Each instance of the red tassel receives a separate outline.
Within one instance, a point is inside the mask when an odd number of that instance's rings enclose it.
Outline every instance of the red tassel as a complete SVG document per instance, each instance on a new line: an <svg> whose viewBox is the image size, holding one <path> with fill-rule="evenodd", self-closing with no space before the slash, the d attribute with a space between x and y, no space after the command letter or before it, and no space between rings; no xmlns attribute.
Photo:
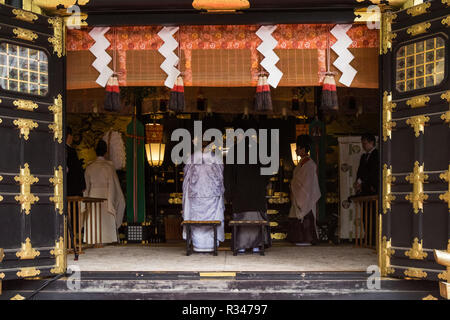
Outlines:
<svg viewBox="0 0 450 320"><path fill-rule="evenodd" d="M336 83L334 78L332 74L327 74L324 79L322 89L322 97L321 106L322 110L327 111L337 111L338 109L338 100L336 87Z"/></svg>

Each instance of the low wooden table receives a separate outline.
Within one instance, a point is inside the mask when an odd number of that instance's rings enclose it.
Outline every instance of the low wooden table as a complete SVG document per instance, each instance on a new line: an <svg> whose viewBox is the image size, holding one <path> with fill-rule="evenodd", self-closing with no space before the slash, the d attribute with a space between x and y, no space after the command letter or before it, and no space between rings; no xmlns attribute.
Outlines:
<svg viewBox="0 0 450 320"><path fill-rule="evenodd" d="M191 230L191 226L210 226L213 228L214 234L214 248L213 255L217 257L217 227L221 225L221 221L216 220L212 221L203 221L187 220L180 223L185 226L186 226L186 255L188 256L193 253L192 243Z"/></svg>
<svg viewBox="0 0 450 320"><path fill-rule="evenodd" d="M229 220L229 225L233 228L232 235L232 247L233 255L236 256L238 252L238 251L236 243L237 236L236 238L237 227L243 226L247 226L260 227L261 229L261 234L259 244L260 251L260 255L264 256L264 239L265 229L269 227L269 222L264 220L231 220L230 222Z"/></svg>

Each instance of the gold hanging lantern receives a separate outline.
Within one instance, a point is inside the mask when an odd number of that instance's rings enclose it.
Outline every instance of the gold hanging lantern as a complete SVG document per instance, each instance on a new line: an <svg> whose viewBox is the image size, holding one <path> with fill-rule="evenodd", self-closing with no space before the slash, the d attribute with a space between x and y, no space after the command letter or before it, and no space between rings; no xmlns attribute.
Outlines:
<svg viewBox="0 0 450 320"><path fill-rule="evenodd" d="M161 143L147 143L145 146L146 150L147 158L149 165L153 167L157 167L161 166L164 160L165 144Z"/></svg>

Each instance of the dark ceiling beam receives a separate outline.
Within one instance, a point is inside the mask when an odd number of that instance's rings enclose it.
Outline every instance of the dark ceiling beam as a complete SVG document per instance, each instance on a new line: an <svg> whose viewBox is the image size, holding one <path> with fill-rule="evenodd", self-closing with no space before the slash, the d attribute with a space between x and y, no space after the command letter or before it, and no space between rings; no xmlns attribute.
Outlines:
<svg viewBox="0 0 450 320"><path fill-rule="evenodd" d="M355 18L354 10L344 9L318 9L291 10L287 11L282 10L254 11L247 11L243 13L233 14L217 14L189 12L149 12L143 11L111 12L87 12L88 15L87 22L89 26L94 26L155 25L215 25L270 24L306 24L313 23L317 24L324 23L352 23Z"/></svg>

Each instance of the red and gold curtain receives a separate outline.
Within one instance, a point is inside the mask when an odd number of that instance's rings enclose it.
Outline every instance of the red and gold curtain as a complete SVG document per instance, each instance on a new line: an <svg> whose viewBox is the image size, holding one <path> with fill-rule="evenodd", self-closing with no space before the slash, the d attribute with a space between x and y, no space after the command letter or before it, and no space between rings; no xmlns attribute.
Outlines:
<svg viewBox="0 0 450 320"><path fill-rule="evenodd" d="M175 37L179 42L181 51L175 53L181 56L180 68L184 75L185 86L239 87L246 86L256 86L261 56L256 48L262 41L254 34L260 26L254 25L243 25L221 26L212 25L210 26L182 26ZM333 25L320 24L280 25L272 35L279 41L275 50L280 59L277 65L284 74L279 86L312 86L319 85L320 75L326 68L327 35ZM110 30L105 36L111 43L108 53L116 52L116 70L119 74L119 86L163 86L166 75L159 67L164 60L157 50L163 43L157 34L162 26L146 26L142 27L118 27ZM378 84L378 31L368 29L366 25L354 25L348 33L353 42L349 48L355 57L351 64L357 69L358 73L351 87L377 88ZM69 30L67 36L67 55L68 89L96 88L97 72L91 65L95 58L88 50L94 42L88 34L89 28L77 30ZM330 35L330 46L337 40Z"/></svg>

